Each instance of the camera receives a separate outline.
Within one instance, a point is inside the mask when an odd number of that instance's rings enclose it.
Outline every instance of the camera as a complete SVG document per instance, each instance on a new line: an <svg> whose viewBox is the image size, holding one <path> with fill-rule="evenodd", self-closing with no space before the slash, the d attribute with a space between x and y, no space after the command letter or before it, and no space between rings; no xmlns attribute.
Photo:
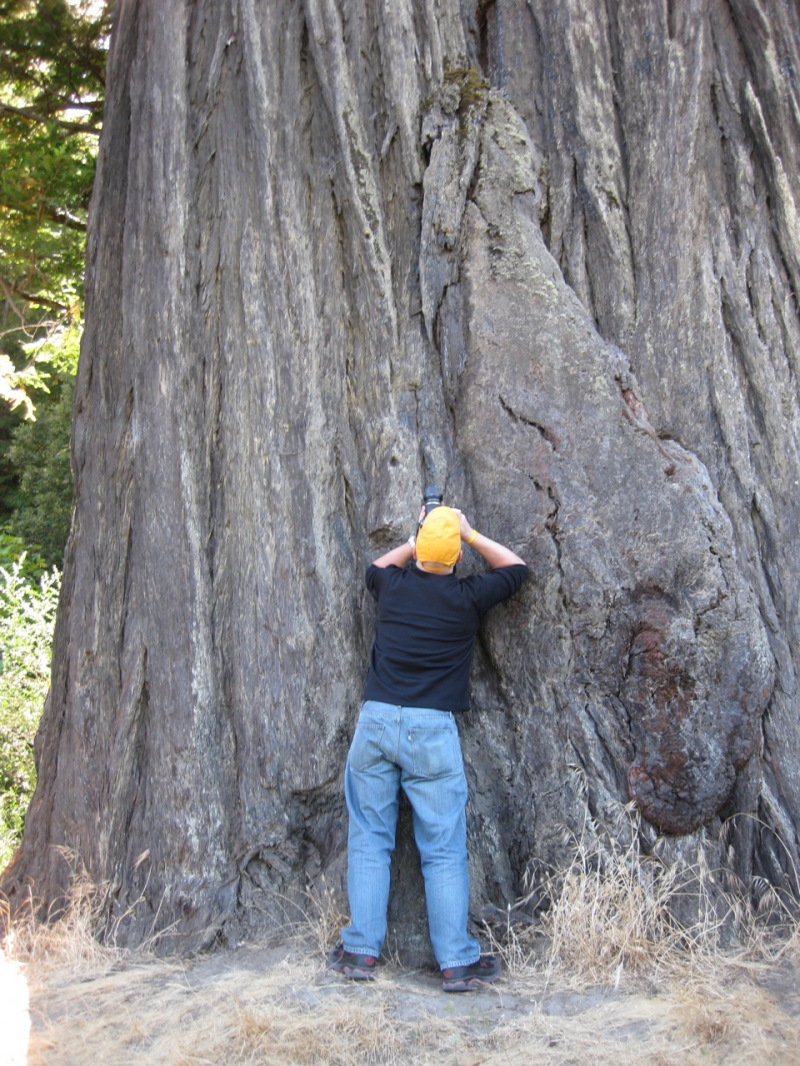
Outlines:
<svg viewBox="0 0 800 1066"><path fill-rule="evenodd" d="M425 508L426 516L434 509L443 504L443 494L436 486L429 486L425 488L423 495L423 507Z"/></svg>

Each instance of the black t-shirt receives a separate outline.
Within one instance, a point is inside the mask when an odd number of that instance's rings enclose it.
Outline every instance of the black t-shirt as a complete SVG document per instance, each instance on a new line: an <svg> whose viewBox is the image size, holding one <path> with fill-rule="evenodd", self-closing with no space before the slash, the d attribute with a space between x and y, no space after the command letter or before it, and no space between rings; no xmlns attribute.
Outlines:
<svg viewBox="0 0 800 1066"><path fill-rule="evenodd" d="M370 565L366 573L366 586L377 602L377 627L363 699L411 707L428 707L456 712L467 710L469 705L469 677L472 651L482 616L491 608L516 592L528 575L527 566L516 564L465 578L427 573L414 566L403 569L393 566L382 568Z"/></svg>

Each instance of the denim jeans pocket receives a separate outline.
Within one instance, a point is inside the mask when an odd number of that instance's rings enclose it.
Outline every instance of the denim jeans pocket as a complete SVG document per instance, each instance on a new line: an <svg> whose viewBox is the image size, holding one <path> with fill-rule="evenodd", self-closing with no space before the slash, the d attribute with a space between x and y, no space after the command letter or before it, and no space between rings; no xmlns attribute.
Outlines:
<svg viewBox="0 0 800 1066"><path fill-rule="evenodd" d="M454 723L448 722L429 726L416 724L409 730L408 737L411 749L414 773L421 778L434 779L461 772L462 760L457 730Z"/></svg>
<svg viewBox="0 0 800 1066"><path fill-rule="evenodd" d="M355 772L369 772L384 760L384 756L381 746L384 730L384 726L376 723L365 723L359 722L354 733L349 756L351 766Z"/></svg>

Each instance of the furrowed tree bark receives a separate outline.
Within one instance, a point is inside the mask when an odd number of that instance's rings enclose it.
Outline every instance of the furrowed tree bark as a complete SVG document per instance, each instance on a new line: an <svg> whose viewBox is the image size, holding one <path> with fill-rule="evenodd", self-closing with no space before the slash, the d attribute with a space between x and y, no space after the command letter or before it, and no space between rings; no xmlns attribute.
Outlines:
<svg viewBox="0 0 800 1066"><path fill-rule="evenodd" d="M47 905L64 897L75 860L108 889L110 927L121 940L195 949L296 919L307 890L341 889L347 854L341 779L375 622L362 577L369 559L409 535L424 484L435 480L478 527L527 558L533 575L523 593L491 614L475 656L472 711L460 723L472 794L468 811L474 917L506 908L540 870L565 864L576 835L637 834L644 848L688 867L700 849L748 886L761 879L795 895L800 813L798 659L798 388L798 10L777 0L623 4L597 2L356 0L122 0L118 9L87 257L87 322L79 371L73 444L77 502L55 639L52 686L37 744L39 783L21 848L2 885L16 903L32 888ZM406 811L395 857L391 925L406 959L428 957L419 875Z"/></svg>

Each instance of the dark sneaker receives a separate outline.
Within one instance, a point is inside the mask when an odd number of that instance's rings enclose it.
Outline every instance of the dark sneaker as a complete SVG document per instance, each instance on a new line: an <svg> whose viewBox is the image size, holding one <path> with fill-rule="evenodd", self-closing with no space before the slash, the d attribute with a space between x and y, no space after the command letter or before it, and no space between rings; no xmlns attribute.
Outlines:
<svg viewBox="0 0 800 1066"><path fill-rule="evenodd" d="M479 960L471 965L442 970L443 984L443 991L448 992L460 992L473 990L492 983L500 977L501 967L498 959L491 955L482 955Z"/></svg>
<svg viewBox="0 0 800 1066"><path fill-rule="evenodd" d="M327 967L349 978L357 980L372 980L376 977L377 959L372 956L352 953L346 951L340 942L329 954L327 958Z"/></svg>

